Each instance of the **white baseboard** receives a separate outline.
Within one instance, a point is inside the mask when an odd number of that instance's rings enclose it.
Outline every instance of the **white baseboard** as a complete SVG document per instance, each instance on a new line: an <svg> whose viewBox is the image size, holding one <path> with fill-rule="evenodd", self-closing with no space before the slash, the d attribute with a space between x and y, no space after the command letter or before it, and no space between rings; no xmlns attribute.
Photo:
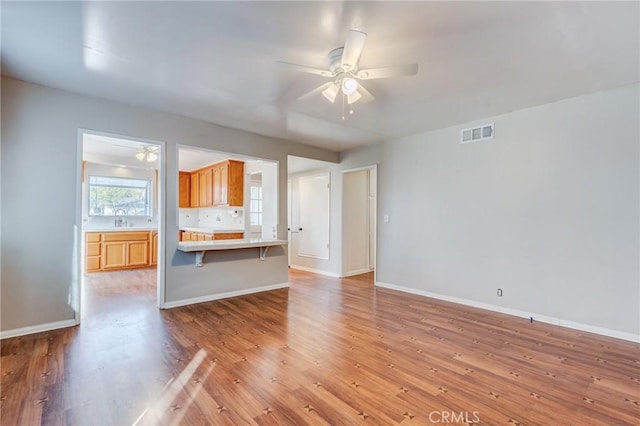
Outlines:
<svg viewBox="0 0 640 426"><path fill-rule="evenodd" d="M174 301L166 302L162 308L167 309L210 301L239 296L285 288L289 288L289 282L281 283L270 285L228 292L220 293L193 298Z"/></svg>
<svg viewBox="0 0 640 426"><path fill-rule="evenodd" d="M485 303L457 297L444 295L407 287L376 281L376 286L427 297L479 308L524 318L528 318L533 317L535 321L556 325L573 329L625 340L640 343L640 335L605 328L561 319L553 317Z"/></svg>
<svg viewBox="0 0 640 426"><path fill-rule="evenodd" d="M364 268L363 269L352 271L350 271L344 274L343 277L344 278L352 276L359 275L371 272L373 271L372 269Z"/></svg>
<svg viewBox="0 0 640 426"><path fill-rule="evenodd" d="M296 265L290 265L289 268L314 273L318 274L337 278L340 278L340 275L332 272L310 268L302 266Z"/></svg>
<svg viewBox="0 0 640 426"><path fill-rule="evenodd" d="M66 320L42 324L31 326L15 329L3 331L0 332L0 340L2 339L16 337L59 329L63 328L70 327L77 325L79 323L74 319L69 319L71 320Z"/></svg>

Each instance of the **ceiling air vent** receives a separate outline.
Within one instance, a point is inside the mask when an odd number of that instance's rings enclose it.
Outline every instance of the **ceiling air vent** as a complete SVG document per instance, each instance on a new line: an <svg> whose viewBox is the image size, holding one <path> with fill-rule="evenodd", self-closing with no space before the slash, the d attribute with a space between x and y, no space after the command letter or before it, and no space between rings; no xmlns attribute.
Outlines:
<svg viewBox="0 0 640 426"><path fill-rule="evenodd" d="M461 134L460 143L468 143L486 140L494 138L494 123L491 123L477 127L465 129L461 130Z"/></svg>

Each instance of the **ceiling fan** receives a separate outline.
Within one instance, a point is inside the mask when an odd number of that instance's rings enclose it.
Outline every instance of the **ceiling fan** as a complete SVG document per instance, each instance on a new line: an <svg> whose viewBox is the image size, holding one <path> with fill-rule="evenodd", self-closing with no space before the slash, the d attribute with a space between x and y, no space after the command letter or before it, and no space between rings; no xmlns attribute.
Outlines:
<svg viewBox="0 0 640 426"><path fill-rule="evenodd" d="M368 35L360 31L351 29L348 33L344 46L332 50L328 53L329 69L324 70L286 62L279 62L283 65L293 70L299 71L322 76L332 80L299 97L298 100L306 100L320 93L333 104L341 90L344 100L350 105L360 100L364 103L372 101L375 97L358 81L394 77L415 75L418 71L418 63L409 64L379 68L367 69L359 69L358 63Z"/></svg>
<svg viewBox="0 0 640 426"><path fill-rule="evenodd" d="M140 161L154 162L158 159L158 155L159 147L151 145L147 145L140 149L140 151L134 156Z"/></svg>

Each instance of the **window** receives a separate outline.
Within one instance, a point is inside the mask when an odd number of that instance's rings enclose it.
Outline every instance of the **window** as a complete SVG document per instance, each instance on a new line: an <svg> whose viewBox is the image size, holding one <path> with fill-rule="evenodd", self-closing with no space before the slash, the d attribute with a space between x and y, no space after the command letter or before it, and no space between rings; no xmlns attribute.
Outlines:
<svg viewBox="0 0 640 426"><path fill-rule="evenodd" d="M250 208L250 226L262 226L262 189L261 182L257 182L251 181Z"/></svg>
<svg viewBox="0 0 640 426"><path fill-rule="evenodd" d="M151 204L150 195L151 181L140 179L125 178L98 176L89 176L89 216L113 216L117 215L128 216L151 216Z"/></svg>

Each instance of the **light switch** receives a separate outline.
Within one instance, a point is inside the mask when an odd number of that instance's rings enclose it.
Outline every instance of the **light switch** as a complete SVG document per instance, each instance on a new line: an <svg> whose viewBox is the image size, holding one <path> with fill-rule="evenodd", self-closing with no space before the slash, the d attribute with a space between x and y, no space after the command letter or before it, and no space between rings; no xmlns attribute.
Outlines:
<svg viewBox="0 0 640 426"><path fill-rule="evenodd" d="M387 223L391 220L390 219L388 214L384 214L383 216L383 220L386 224Z"/></svg>

